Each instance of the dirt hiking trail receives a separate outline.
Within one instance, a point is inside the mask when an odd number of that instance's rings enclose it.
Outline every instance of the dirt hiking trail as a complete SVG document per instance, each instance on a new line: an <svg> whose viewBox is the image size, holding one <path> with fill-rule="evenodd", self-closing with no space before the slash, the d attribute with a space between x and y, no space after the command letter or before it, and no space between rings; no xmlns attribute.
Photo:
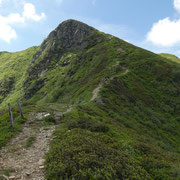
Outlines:
<svg viewBox="0 0 180 180"><path fill-rule="evenodd" d="M55 129L55 125L51 125L47 127L42 127L41 123L43 122L41 120L37 120L37 116L42 116L42 114L30 113L28 119L24 125L24 127L21 133L11 140L5 147L0 150L0 170L8 171L9 173L9 177L4 175L0 175L0 179L17 180L44 180L44 161L45 161L44 157L47 152L48 152L49 148L49 143L52 139L52 135ZM29 147L28 143L30 143Z"/></svg>

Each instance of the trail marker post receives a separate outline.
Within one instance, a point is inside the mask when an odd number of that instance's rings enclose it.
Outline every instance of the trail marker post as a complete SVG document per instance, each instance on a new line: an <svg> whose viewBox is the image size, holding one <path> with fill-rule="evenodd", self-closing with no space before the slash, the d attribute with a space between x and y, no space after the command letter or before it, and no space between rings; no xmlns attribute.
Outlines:
<svg viewBox="0 0 180 180"><path fill-rule="evenodd" d="M24 119L24 116L21 105L19 100L17 100L18 107L21 115L21 119Z"/></svg>
<svg viewBox="0 0 180 180"><path fill-rule="evenodd" d="M8 104L9 110L10 121L11 127L14 127L14 122L13 115L11 110L11 106L9 102Z"/></svg>

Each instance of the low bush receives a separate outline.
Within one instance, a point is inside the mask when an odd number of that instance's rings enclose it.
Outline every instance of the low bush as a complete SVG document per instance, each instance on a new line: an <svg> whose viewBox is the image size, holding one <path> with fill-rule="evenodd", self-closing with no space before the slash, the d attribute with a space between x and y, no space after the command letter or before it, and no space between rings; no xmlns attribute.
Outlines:
<svg viewBox="0 0 180 180"><path fill-rule="evenodd" d="M102 123L96 120L87 118L85 119L86 118L81 118L79 119L68 119L66 122L67 125L69 129L77 128L86 129L87 129L93 132L107 132L109 129L109 127Z"/></svg>
<svg viewBox="0 0 180 180"><path fill-rule="evenodd" d="M48 116L43 118L43 122L46 124L55 124L56 123L56 119L51 115Z"/></svg>
<svg viewBox="0 0 180 180"><path fill-rule="evenodd" d="M100 133L93 133L89 131L80 129L72 129L74 130L69 130L64 133L58 132L56 137L51 147L49 152L46 157L46 177L48 180L71 179L77 179L81 180L92 179L103 179L107 180L116 179L130 179L134 180L147 179L151 179L149 175L140 167L138 163L129 156L122 151L118 143L111 138Z"/></svg>

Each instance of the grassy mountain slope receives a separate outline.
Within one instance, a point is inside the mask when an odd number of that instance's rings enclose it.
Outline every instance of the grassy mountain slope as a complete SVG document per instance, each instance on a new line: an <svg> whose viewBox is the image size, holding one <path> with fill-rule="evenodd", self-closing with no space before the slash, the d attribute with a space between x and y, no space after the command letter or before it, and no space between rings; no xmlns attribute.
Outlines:
<svg viewBox="0 0 180 180"><path fill-rule="evenodd" d="M27 49L27 50L15 53L1 52L0 55L0 103L0 109L2 109L6 107L8 102L13 102L18 98L22 97L24 92L23 91L23 82L25 78L26 74L26 71L32 59L33 54L37 51L38 47L34 47Z"/></svg>
<svg viewBox="0 0 180 180"><path fill-rule="evenodd" d="M61 111L62 107L69 106L73 107L72 111L63 116L61 123L57 129L49 152L46 159L46 179L143 179L180 179L180 172L180 88L180 65L156 54L137 47L115 37L100 32L82 23L72 20L68 20L59 25L47 38L41 45L16 54L2 53L0 59L3 75L1 76L0 85L6 90L1 92L1 99L0 109L3 109L10 100L13 104L18 97L26 104L27 112L33 107L28 104L34 104L39 109L49 111ZM16 74L11 71L12 63ZM23 69L20 65L24 64ZM7 56L9 60L6 62Z"/></svg>

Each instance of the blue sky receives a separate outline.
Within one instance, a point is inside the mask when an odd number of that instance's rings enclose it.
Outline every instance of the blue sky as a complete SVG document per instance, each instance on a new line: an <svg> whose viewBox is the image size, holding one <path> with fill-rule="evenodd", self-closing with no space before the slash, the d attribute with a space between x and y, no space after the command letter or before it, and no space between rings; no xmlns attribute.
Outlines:
<svg viewBox="0 0 180 180"><path fill-rule="evenodd" d="M157 53L165 52L174 54L180 57L180 0L40 0L0 0L0 51L8 51L13 52L22 50L35 45L39 45L56 26L63 21L69 19L76 19L88 24L104 32L112 34L131 43Z"/></svg>

